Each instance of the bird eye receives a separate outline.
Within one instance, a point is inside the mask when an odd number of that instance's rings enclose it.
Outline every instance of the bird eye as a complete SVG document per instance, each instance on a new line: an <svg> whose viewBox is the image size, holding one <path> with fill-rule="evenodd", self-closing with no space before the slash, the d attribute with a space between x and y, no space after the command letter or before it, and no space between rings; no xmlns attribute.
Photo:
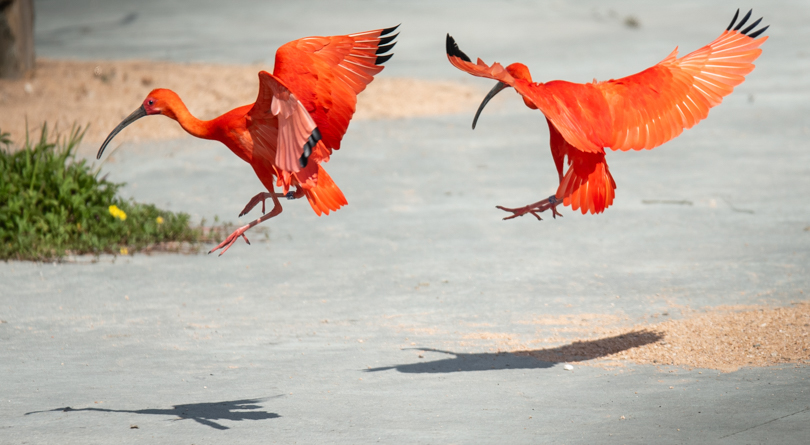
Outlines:
<svg viewBox="0 0 810 445"><path fill-rule="evenodd" d="M154 104L154 100L152 99L151 98L148 102L148 103L150 106Z"/></svg>

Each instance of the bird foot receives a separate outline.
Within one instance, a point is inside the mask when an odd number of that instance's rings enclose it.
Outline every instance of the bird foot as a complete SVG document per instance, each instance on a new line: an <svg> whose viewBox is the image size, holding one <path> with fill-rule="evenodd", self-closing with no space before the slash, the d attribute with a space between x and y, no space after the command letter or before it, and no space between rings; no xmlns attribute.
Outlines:
<svg viewBox="0 0 810 445"><path fill-rule="evenodd" d="M241 227L235 231L230 235L221 243L217 246L209 251L208 254L215 252L216 250L223 249L218 255L221 256L238 240L240 236L244 239L247 244L250 245L248 238L243 234L252 226L246 225Z"/></svg>
<svg viewBox="0 0 810 445"><path fill-rule="evenodd" d="M509 220L527 214L531 214L541 221L542 219L539 214L550 209L552 213L552 216L555 220L557 216L564 217L555 208L563 202L561 201L557 201L555 194L546 199L523 207L515 208L508 208L501 206L496 206L498 209L513 213L511 216L505 217L502 220Z"/></svg>
<svg viewBox="0 0 810 445"><path fill-rule="evenodd" d="M251 211L257 204L262 203L262 214L266 213L265 212L265 199L272 198L273 194L266 192L261 192L256 195L251 199L237 217L242 217Z"/></svg>
<svg viewBox="0 0 810 445"><path fill-rule="evenodd" d="M261 192L256 195L251 199L237 217L242 217L251 211L254 207L260 203L262 204L262 214L265 214L266 210L265 203L266 199L272 198L275 193ZM279 193L274 196L290 200L299 199L304 194L290 191L285 194Z"/></svg>

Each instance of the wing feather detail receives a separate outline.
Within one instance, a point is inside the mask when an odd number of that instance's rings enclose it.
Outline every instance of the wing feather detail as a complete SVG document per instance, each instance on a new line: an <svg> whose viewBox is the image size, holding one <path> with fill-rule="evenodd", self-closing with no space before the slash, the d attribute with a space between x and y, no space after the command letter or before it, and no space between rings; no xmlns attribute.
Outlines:
<svg viewBox="0 0 810 445"><path fill-rule="evenodd" d="M254 141L254 154L272 162L276 167L282 170L295 173L305 166L313 140L317 138L318 132L316 124L304 106L288 88L281 81L265 71L260 71L259 76L259 95L254 106L248 113L250 120L248 129ZM274 120L278 122L272 126Z"/></svg>
<svg viewBox="0 0 810 445"><path fill-rule="evenodd" d="M757 38L767 27L751 32L759 24L758 20L743 30L738 31L750 16L750 11L732 31L739 14L732 20L732 26L711 43L679 59L677 48L656 65L641 72L621 79L583 84L560 81L537 83L522 79L516 79L499 63L488 65L480 59L475 63L460 49L453 38L447 35L446 51L449 62L459 69L475 76L493 79L512 87L530 104L541 110L549 121L570 145L585 153L601 153L606 146L615 150L634 150L651 149L676 137L708 116L709 110L720 103L754 68L753 62L761 53L760 47L769 37ZM562 189L578 187L570 178Z"/></svg>
<svg viewBox="0 0 810 445"><path fill-rule="evenodd" d="M709 110L720 103L754 68L753 62L761 53L760 47L768 37L754 39L737 30L727 30L711 43L681 58L677 58L677 48L666 58L655 66L634 75L619 79L594 84L604 95L613 118L613 138L605 145L615 150L634 150L651 149L672 139L708 116ZM750 25L745 31L753 29Z"/></svg>
<svg viewBox="0 0 810 445"><path fill-rule="evenodd" d="M342 138L356 109L357 97L383 68L382 63L391 56L383 54L392 49L398 34L392 34L396 27L340 36L303 38L288 43L279 48L276 53L274 75L286 84L310 114L321 132L323 143L318 145L313 156L320 160L328 160L331 151L339 149Z"/></svg>

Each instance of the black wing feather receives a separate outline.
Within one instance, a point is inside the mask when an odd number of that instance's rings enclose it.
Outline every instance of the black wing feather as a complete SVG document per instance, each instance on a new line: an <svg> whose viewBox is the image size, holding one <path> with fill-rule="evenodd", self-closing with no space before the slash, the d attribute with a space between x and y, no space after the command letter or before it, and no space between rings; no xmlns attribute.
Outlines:
<svg viewBox="0 0 810 445"><path fill-rule="evenodd" d="M463 52L459 48L453 37L451 37L448 32L446 40L446 51L449 56L453 56L458 57L467 62L472 62L470 58Z"/></svg>

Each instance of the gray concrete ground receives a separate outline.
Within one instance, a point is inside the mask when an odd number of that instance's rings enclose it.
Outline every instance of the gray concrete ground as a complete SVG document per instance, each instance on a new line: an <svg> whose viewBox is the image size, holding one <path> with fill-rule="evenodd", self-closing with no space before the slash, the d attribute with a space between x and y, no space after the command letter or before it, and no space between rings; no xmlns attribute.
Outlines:
<svg viewBox="0 0 810 445"><path fill-rule="evenodd" d="M810 367L743 369L734 373L632 365L614 370L579 365L570 373L559 364L497 351L498 342L476 338L502 335L525 345L553 334L534 318L568 314L602 314L640 323L680 305L699 308L731 304L785 304L807 298L810 257L810 153L808 149L808 3L774 2L755 10L773 26L757 71L704 122L665 146L646 153L609 153L608 161L618 185L616 203L601 216L583 216L564 209L564 219L503 221L495 205L522 205L553 192L556 179L543 118L504 95L471 132L471 115L352 123L343 146L326 167L348 198L350 206L318 219L305 202L285 202L285 213L266 224L268 236L253 234L254 245L236 244L225 256L141 255L56 264L0 263L0 443L683 443L807 443L810 438ZM276 45L306 35L359 30L403 22L401 44L385 75L461 78L443 59L443 34L451 31L471 56L530 65L537 79L565 78L578 81L627 75L663 58L677 43L686 52L710 41L723 29L737 5L698 2L659 6L639 2L599 3L451 2L445 3L355 2L342 13L331 2L290 4L161 3L38 1L38 54L49 57L138 57L234 62L269 60ZM114 181L128 181L127 195L199 217L232 219L261 187L249 168L217 143L186 139L121 147L104 167ZM620 19L632 13L641 21L641 29L623 28ZM689 201L691 205L655 204L649 200Z"/></svg>

